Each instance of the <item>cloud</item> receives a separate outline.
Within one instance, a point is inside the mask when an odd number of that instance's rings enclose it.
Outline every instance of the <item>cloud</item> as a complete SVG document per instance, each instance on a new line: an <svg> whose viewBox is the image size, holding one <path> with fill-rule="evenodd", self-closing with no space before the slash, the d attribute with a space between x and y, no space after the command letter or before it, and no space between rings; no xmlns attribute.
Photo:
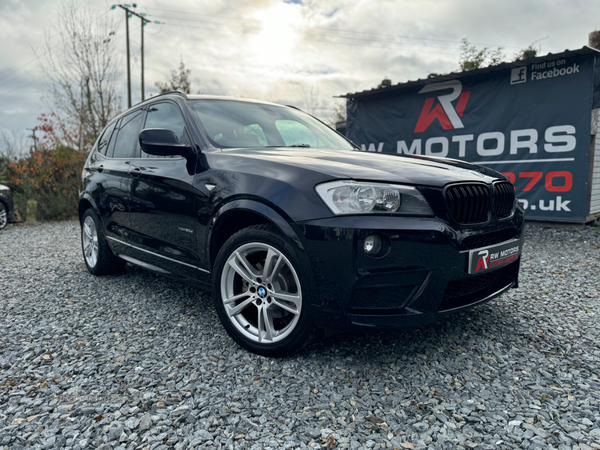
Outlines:
<svg viewBox="0 0 600 450"><path fill-rule="evenodd" d="M406 0L307 0L300 1L266 0L204 0L175 0L167 4L156 0L149 0L138 6L138 11L148 13L148 19L165 23L145 26L145 80L147 96L157 92L154 82L166 80L182 58L192 73L192 88L207 94L243 96L303 106L302 88L317 87L325 107L318 110L322 117L332 114L337 95L373 88L386 76L396 83L426 77L430 72L445 73L458 69L460 40L465 37L480 46L503 47L507 59L536 40L549 37L538 42L544 53L579 48L587 43L587 34L595 28L600 9L600 3L564 0L525 2L510 0L499 2L425 0L417 2ZM32 49L43 45L44 31L56 20L56 2L8 0L0 3L0 39L9 45L0 45L0 127L19 129L31 127L44 108L40 98L46 90L41 67L35 62L10 74L35 57ZM121 97L126 100L124 12L117 10L108 12L110 5L81 1L82 6L91 5L115 20L117 48L122 58L120 67ZM140 101L140 33L139 18L130 20L132 49L133 95L134 102Z"/></svg>

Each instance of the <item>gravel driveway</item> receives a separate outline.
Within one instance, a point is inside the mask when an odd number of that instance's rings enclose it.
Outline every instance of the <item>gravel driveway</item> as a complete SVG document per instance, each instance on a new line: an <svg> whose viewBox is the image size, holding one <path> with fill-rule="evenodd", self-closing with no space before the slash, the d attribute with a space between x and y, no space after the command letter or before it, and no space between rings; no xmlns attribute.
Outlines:
<svg viewBox="0 0 600 450"><path fill-rule="evenodd" d="M432 327L400 332L357 336L340 335L310 346L301 353L285 359L266 359L239 349L219 325L209 294L132 266L122 275L97 278L87 272L80 252L78 222L9 225L0 235L0 448L70 448L74 449L165 448L427 448L431 449L518 448L600 449L600 228L571 231L528 227L520 288L472 311L442 320Z"/></svg>

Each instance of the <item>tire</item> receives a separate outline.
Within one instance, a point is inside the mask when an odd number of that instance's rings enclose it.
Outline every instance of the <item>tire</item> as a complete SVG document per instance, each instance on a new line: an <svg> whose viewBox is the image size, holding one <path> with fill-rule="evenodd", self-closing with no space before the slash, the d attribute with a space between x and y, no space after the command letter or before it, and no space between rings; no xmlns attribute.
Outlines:
<svg viewBox="0 0 600 450"><path fill-rule="evenodd" d="M124 269L126 262L112 253L106 241L104 232L101 221L93 209L90 208L83 213L81 224L81 235L82 249L85 263L88 270L91 274L98 276L118 273Z"/></svg>
<svg viewBox="0 0 600 450"><path fill-rule="evenodd" d="M310 297L306 294L309 269L301 264L291 247L275 228L269 225L256 225L240 230L227 240L218 253L213 270L213 288L215 305L219 318L229 335L242 347L249 351L263 356L278 357L289 355L299 350L308 343L312 329Z"/></svg>
<svg viewBox="0 0 600 450"><path fill-rule="evenodd" d="M4 229L7 225L8 221L8 212L6 207L3 202L0 201L0 230Z"/></svg>

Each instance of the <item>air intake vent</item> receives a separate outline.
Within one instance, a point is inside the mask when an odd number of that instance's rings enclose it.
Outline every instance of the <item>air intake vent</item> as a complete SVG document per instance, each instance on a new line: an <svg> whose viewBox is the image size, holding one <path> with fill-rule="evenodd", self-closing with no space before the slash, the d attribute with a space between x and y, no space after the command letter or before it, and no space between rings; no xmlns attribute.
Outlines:
<svg viewBox="0 0 600 450"><path fill-rule="evenodd" d="M515 193L512 184L504 182L494 184L495 202L495 212L496 216L500 219L509 217L512 212L515 200Z"/></svg>
<svg viewBox="0 0 600 450"><path fill-rule="evenodd" d="M479 184L462 184L448 187L445 194L448 208L451 215L455 221L461 224L474 224L487 222L489 219L489 214L491 207L490 189L485 185Z"/></svg>

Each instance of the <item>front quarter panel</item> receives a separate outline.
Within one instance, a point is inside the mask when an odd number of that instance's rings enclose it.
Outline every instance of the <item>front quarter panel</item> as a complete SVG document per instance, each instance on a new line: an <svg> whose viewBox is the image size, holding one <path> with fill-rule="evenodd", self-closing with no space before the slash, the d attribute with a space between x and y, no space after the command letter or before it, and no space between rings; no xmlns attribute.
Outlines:
<svg viewBox="0 0 600 450"><path fill-rule="evenodd" d="M275 225L285 236L288 240L294 244L295 250L302 252L304 251L303 246L298 236L297 232L293 229L291 224L277 211L267 205L256 200L248 199L238 199L227 203L220 208L212 218L208 227L207 242L206 247L210 247L210 242L212 242L212 236L214 231L222 221L226 221L229 215L234 212L244 211L258 215ZM211 253L215 253L215 249L211 249ZM217 255L212 254L213 259Z"/></svg>
<svg viewBox="0 0 600 450"><path fill-rule="evenodd" d="M309 169L272 162L228 155L227 152L206 154L206 160L210 169L198 174L194 185L210 184L216 187L212 192L212 203L217 209L227 202L239 198L253 198L278 209L293 222L326 217L331 217L331 213L314 191L314 186L325 181L330 181L332 177Z"/></svg>
<svg viewBox="0 0 600 450"><path fill-rule="evenodd" d="M216 223L233 210L244 210L258 214L273 223L288 236L290 240L299 243L299 238L289 225L295 222L319 218L332 217L330 212L314 191L314 185L328 179L320 174L300 168L277 167L277 165L260 163L249 158L243 159L216 152L201 154L201 161L193 182L196 195L196 219L198 223L199 258L208 263L216 256L210 252L211 235Z"/></svg>

